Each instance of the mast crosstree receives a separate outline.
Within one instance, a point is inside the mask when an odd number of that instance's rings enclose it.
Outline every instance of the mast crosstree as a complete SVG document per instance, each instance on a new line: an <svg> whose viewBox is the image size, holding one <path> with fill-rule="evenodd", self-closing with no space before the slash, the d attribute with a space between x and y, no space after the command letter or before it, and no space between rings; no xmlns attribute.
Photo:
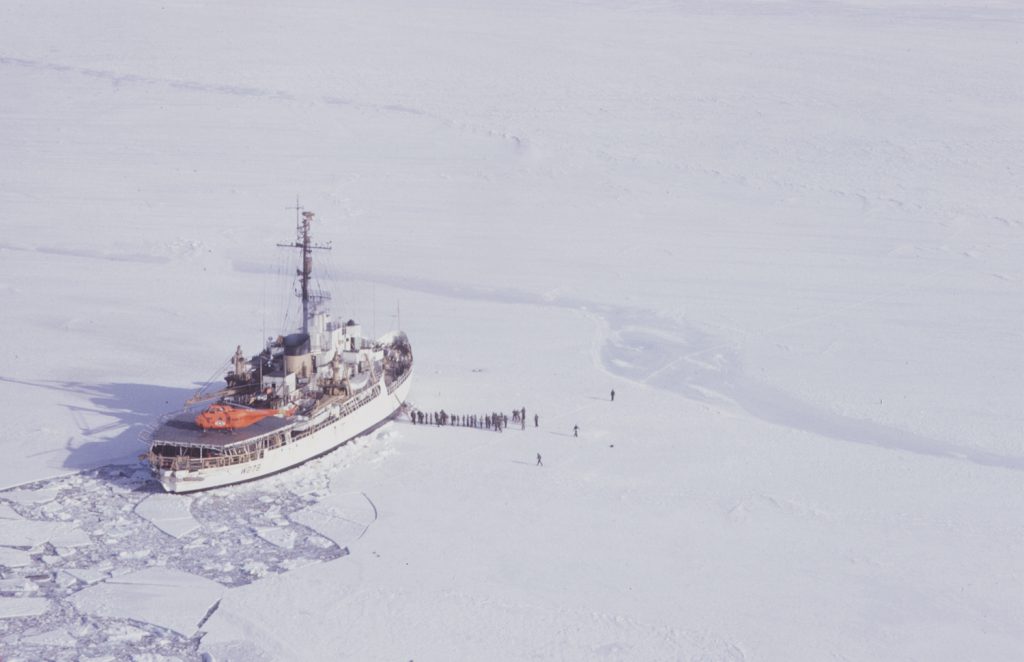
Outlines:
<svg viewBox="0 0 1024 662"><path fill-rule="evenodd" d="M282 247L299 249L302 257L301 268L296 271L300 286L299 295L302 301L302 333L309 333L310 307L311 300L315 304L328 298L323 292L310 293L310 280L313 268L313 262L312 253L314 249L331 250L331 242L321 243L314 243L311 238L310 230L311 222L315 216L314 212L306 211L297 203L295 208L297 221L296 240L291 243L279 243L278 246Z"/></svg>

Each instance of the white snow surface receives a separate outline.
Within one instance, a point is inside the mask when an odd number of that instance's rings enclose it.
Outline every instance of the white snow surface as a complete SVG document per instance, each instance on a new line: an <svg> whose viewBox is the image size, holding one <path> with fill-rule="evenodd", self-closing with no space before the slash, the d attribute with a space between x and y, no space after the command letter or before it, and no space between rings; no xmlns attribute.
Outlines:
<svg viewBox="0 0 1024 662"><path fill-rule="evenodd" d="M0 33L0 337L6 349L0 375L5 421L0 446L0 659L365 660L1019 660L1024 650L1024 181L1024 47L1021 3L894 0L432 2L134 3L19 0L5 6ZM530 426L498 432L395 422L316 461L268 479L189 497L163 496L137 459L146 429L223 371L237 343L248 353L297 323L293 256L274 244L292 240L296 194L333 252L316 252L317 276L338 319L354 318L378 336L401 322L417 357L411 402L421 410L477 415L526 407Z"/></svg>

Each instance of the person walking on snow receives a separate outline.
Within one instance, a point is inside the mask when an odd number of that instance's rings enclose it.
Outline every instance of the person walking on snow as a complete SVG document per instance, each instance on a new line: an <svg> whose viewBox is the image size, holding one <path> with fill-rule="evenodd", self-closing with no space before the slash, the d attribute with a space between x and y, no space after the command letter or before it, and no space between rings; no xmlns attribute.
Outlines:
<svg viewBox="0 0 1024 662"><path fill-rule="evenodd" d="M536 466L543 466L542 461L541 454L539 453L537 453L537 462Z"/></svg>
<svg viewBox="0 0 1024 662"><path fill-rule="evenodd" d="M535 428L539 427L539 417L536 413L534 417Z"/></svg>
<svg viewBox="0 0 1024 662"><path fill-rule="evenodd" d="M614 402L615 396L615 392L613 388L610 393L610 399L613 403Z"/></svg>
<svg viewBox="0 0 1024 662"><path fill-rule="evenodd" d="M578 425L574 425L574 429L573 427L574 432L573 436L576 437L578 437L579 426Z"/></svg>

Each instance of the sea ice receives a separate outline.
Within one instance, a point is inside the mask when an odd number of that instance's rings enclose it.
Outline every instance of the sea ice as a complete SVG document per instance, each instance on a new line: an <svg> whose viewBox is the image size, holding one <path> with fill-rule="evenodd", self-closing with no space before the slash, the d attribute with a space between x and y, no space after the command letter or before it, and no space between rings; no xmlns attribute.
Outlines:
<svg viewBox="0 0 1024 662"><path fill-rule="evenodd" d="M3 498L10 501L21 504L30 505L43 504L52 501L58 494L60 488L54 487L45 487L38 489L17 489L8 491L3 493Z"/></svg>
<svg viewBox="0 0 1024 662"><path fill-rule="evenodd" d="M38 586L32 581L24 577L14 576L0 579L0 593L5 593L9 594L13 593L18 594L33 593L38 591Z"/></svg>
<svg viewBox="0 0 1024 662"><path fill-rule="evenodd" d="M45 646L54 646L67 649L75 647L76 639L63 628L57 628L39 634L23 637L21 642L29 644Z"/></svg>
<svg viewBox="0 0 1024 662"><path fill-rule="evenodd" d="M155 624L189 636L196 631L198 624L212 604L222 597L224 587L210 580L188 573L168 568L151 567L86 588L72 596L70 600L80 611L98 616L128 618Z"/></svg>
<svg viewBox="0 0 1024 662"><path fill-rule="evenodd" d="M0 545L13 545L6 522L33 518L31 565L2 572L31 579L52 605L43 615L1 621L7 632L32 634L63 628L80 641L74 658L122 660L153 653L196 660L196 642L154 625L144 645L114 642L120 621L74 609L103 597L145 617L142 589L169 592L159 614L180 612L189 636L209 604L175 604L192 586L58 585L61 568L118 562L111 575L160 564L236 586L203 628L218 659L454 658L775 660L806 659L1017 660L1022 649L1020 435L1024 371L1020 77L1024 6L1005 0L899 0L528 3L362 3L358 13L330 0L261 4L219 3L97 3L6 3L0 34L4 102L0 106L0 219L0 334L6 348L0 384L5 410L0 488ZM175 539L133 509L158 488L137 463L140 430L183 402L240 341L248 351L280 331L294 265L272 245L288 236L284 206L296 193L325 220L317 237L338 244L325 278L339 318L391 326L384 304L396 300L418 357L411 402L424 410L479 414L520 405L540 414L540 427L499 433L395 423L396 436L370 437L280 476L191 498L200 531ZM382 508L380 520L314 506L330 476L336 492L364 491ZM69 557L50 539L64 517L93 538ZM291 550L256 535L284 517L297 537ZM40 643L17 650L21 660L67 660ZM114 13L132 39L95 39ZM342 541L355 539L352 558L303 523ZM248 562L266 563L268 575L252 583ZM308 47L267 52L267 44L300 42Z"/></svg>
<svg viewBox="0 0 1024 662"><path fill-rule="evenodd" d="M290 529L275 527L259 527L254 530L258 536L270 543L284 549L290 549L294 548L297 535L295 531Z"/></svg>
<svg viewBox="0 0 1024 662"><path fill-rule="evenodd" d="M201 525L192 516L190 508L192 502L191 498L179 495L158 493L151 495L139 503L135 508L136 513L149 521L169 535L180 538L197 529Z"/></svg>
<svg viewBox="0 0 1024 662"><path fill-rule="evenodd" d="M32 547L49 542L55 546L66 547L84 546L91 543L87 534L71 523L22 519L0 519L0 539L5 545L15 547Z"/></svg>
<svg viewBox="0 0 1024 662"><path fill-rule="evenodd" d="M88 584L93 584L100 581L110 575L109 571L105 570L101 567L88 567L86 568L65 568L63 572L79 581Z"/></svg>
<svg viewBox="0 0 1024 662"><path fill-rule="evenodd" d="M293 513L290 518L315 530L342 547L359 539L377 517L374 508L365 495L358 493L347 493L335 495L329 495L314 505Z"/></svg>
<svg viewBox="0 0 1024 662"><path fill-rule="evenodd" d="M9 568L13 568L22 567L31 564L32 559L29 553L25 551L8 547L4 547L0 546L0 565Z"/></svg>
<svg viewBox="0 0 1024 662"><path fill-rule="evenodd" d="M50 601L44 598L36 597L0 597L0 619L39 615L45 612L48 607Z"/></svg>

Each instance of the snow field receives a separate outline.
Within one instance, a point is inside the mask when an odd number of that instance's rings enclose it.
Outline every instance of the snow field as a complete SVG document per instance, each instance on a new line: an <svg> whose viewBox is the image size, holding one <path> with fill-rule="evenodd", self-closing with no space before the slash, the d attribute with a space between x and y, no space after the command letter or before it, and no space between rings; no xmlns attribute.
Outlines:
<svg viewBox="0 0 1024 662"><path fill-rule="evenodd" d="M6 420L0 438L0 655L6 659L290 659L1013 660L1024 646L1020 522L1024 375L1021 161L1020 7L1010 2L708 2L329 3L169 5L54 1L11 4L0 30L0 336L7 350L0 377ZM336 246L318 275L334 293L333 311L383 333L400 319L416 351L415 406L476 415L523 406L541 415L541 428L498 433L394 425L295 472L169 505L138 470L139 433L212 377L239 342L249 353L282 327L292 266L273 245L290 239L295 195L320 218L317 237ZM197 602L154 624L138 597L158 570L185 573L220 586ZM161 600L190 580L167 574Z"/></svg>

